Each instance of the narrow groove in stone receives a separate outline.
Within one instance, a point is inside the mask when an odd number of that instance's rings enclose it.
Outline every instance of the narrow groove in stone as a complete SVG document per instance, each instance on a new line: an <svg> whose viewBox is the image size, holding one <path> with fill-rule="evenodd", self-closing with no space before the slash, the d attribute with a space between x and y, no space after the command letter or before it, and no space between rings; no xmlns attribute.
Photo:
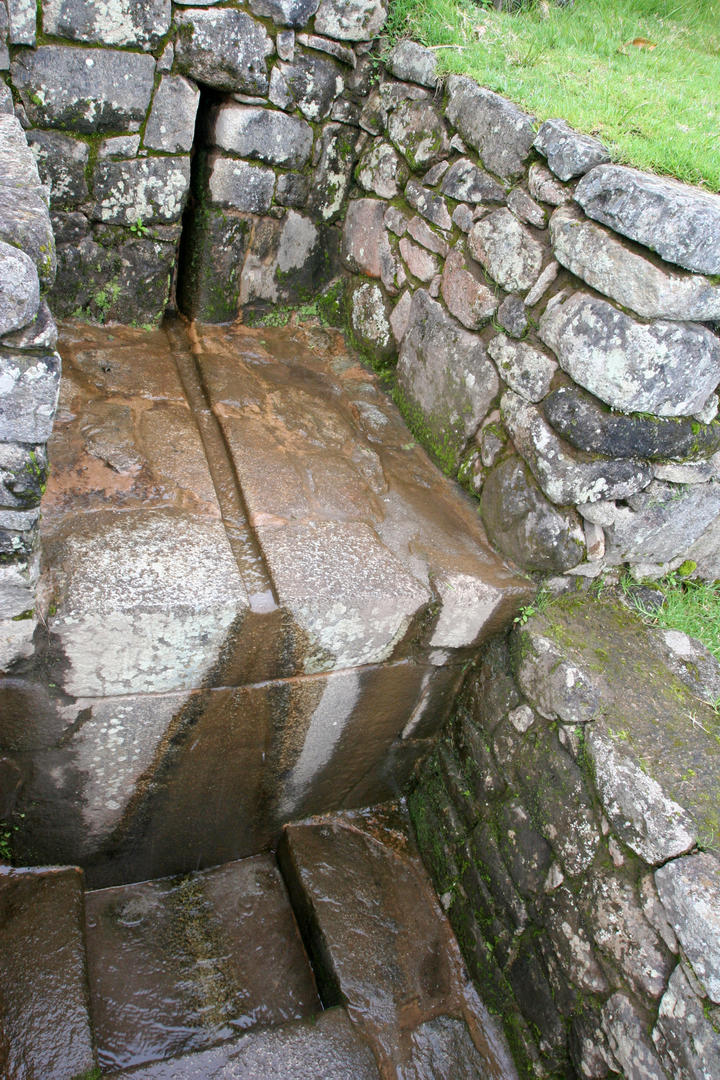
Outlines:
<svg viewBox="0 0 720 1080"><path fill-rule="evenodd" d="M247 589L252 610L266 611L279 606L277 592L260 545L251 526L247 507L242 490L223 431L212 410L204 388L197 361L198 346L187 327L176 320L165 324L164 328L181 382L203 444L206 459L217 497L225 530L242 579Z"/></svg>

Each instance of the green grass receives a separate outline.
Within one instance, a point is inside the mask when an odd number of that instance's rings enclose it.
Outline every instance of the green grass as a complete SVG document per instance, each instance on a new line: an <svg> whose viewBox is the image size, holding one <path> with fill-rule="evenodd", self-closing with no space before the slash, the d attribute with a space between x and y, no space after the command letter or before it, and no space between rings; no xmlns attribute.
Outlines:
<svg viewBox="0 0 720 1080"><path fill-rule="evenodd" d="M495 11L488 2L469 0L393 0L388 28L392 41L405 36L437 49L441 70L471 75L482 85L503 94L541 119L561 116L577 129L597 136L608 146L615 160L720 191L720 3L716 0L577 0L567 8L538 2L516 15ZM656 45L651 49L631 44L638 37Z"/></svg>
<svg viewBox="0 0 720 1080"><path fill-rule="evenodd" d="M698 639L720 660L720 582L706 582L691 580L674 573L659 581L652 582L652 587L661 589L666 600L662 608L650 612L641 605L636 606L641 615L661 628L678 630Z"/></svg>

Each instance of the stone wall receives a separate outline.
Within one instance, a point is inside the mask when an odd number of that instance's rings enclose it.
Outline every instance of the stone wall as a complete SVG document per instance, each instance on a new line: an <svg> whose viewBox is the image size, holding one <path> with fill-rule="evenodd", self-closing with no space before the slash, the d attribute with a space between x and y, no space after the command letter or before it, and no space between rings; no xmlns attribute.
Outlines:
<svg viewBox="0 0 720 1080"><path fill-rule="evenodd" d="M720 1073L720 864L718 860L718 786L720 775L717 713L706 703L720 692L720 669L710 654L680 633L651 630L619 603L567 595L486 647L466 681L449 726L410 796L411 811L423 850L473 976L487 1003L499 1012L528 1076L566 1076L569 1063L581 1077L602 1078L611 1073L645 1080L709 1078Z"/></svg>
<svg viewBox="0 0 720 1080"><path fill-rule="evenodd" d="M654 575L682 566L706 578L720 577L720 427L715 390L720 379L720 196L610 163L605 147L558 121L539 122L499 96L460 76L437 82L435 52L403 41L382 64L373 43L387 18L385 0L248 0L248 4L116 3L45 0L37 17L29 0L14 0L8 7L8 49L0 48L16 107L51 193L60 271L49 301L56 315L143 324L160 320L174 289L183 312L206 322L276 316L276 309L312 302L339 273L348 289L348 321L357 342L373 362L394 370L396 396L415 432L445 468L478 496L487 533L499 551L532 574L593 576L626 563L639 575Z"/></svg>
<svg viewBox="0 0 720 1080"><path fill-rule="evenodd" d="M38 539L39 506L47 475L46 443L50 434L59 391L60 359L55 349L57 331L45 299L55 277L56 255L48 208L48 190L41 185L35 160L29 150L22 129L6 98L0 105L0 671L5 670L11 661L31 653L34 628L35 588L39 572Z"/></svg>

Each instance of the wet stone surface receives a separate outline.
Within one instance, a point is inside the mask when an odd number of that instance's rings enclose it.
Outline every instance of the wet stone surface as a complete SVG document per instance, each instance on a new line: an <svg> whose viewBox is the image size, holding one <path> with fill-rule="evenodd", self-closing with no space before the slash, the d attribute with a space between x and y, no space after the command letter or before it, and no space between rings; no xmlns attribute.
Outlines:
<svg viewBox="0 0 720 1080"><path fill-rule="evenodd" d="M103 1069L128 1067L211 1045L251 1027L275 1024L308 1016L321 1010L315 984L277 868L271 856L259 856L186 878L164 879L89 893L86 897L88 957L94 1020L100 1064Z"/></svg>
<svg viewBox="0 0 720 1080"><path fill-rule="evenodd" d="M48 862L77 862L87 866L93 888L192 870L267 849L286 820L397 793L393 775L406 778L450 707L439 688L443 662L458 668L476 642L506 625L529 594L528 585L491 554L473 505L432 466L371 374L349 353L341 335L313 325L288 330L217 327L188 332L179 324L151 332L69 324L62 329L63 380L42 523L44 551L42 652L0 690L0 750L26 754L20 846ZM422 730L405 740L402 731L422 712Z"/></svg>

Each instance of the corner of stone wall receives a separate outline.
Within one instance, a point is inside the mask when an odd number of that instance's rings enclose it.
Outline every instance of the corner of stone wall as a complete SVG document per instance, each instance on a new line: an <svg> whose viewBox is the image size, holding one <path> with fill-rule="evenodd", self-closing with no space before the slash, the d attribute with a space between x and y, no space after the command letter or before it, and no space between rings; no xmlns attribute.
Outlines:
<svg viewBox="0 0 720 1080"><path fill-rule="evenodd" d="M468 966L486 1002L500 1014L527 1076L565 1075L570 1064L580 1076L599 1079L611 1074L659 1078L715 1075L720 1067L720 856L717 837L720 752L717 715L709 703L720 691L720 667L708 652L681 634L650 629L618 602L574 595L552 601L544 611L487 644L467 678L447 729L408 799L420 846L457 934Z"/></svg>
<svg viewBox="0 0 720 1080"><path fill-rule="evenodd" d="M0 676L15 663L30 654L37 620L35 594L39 571L38 523L48 467L46 443L50 435L59 393L61 360L55 349L58 332L45 299L53 284L56 268L55 244L48 209L48 191L40 182L37 167L22 128L8 103L5 111L0 111Z"/></svg>

